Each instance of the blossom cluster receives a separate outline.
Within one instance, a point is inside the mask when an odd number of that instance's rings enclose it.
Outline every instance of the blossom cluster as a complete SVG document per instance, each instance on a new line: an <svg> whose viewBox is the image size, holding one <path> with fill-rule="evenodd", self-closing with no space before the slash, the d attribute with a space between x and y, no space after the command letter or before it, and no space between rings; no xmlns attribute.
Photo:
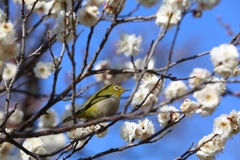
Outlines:
<svg viewBox="0 0 240 160"><path fill-rule="evenodd" d="M131 103L132 107L137 108L141 107L141 109L147 109L153 105L158 101L158 97L160 92L163 87L163 79L160 78L153 74L147 73L143 76L141 83L141 84L138 88L137 92L134 94L133 99Z"/></svg>
<svg viewBox="0 0 240 160"><path fill-rule="evenodd" d="M234 135L240 132L240 112L235 111L237 110L232 110L230 114L223 114L215 119L214 122L213 132L208 135L203 137L198 143L197 147L199 148L196 154L197 154L198 158L202 160L205 159L214 159L216 155L217 154L221 152L222 152L227 141L229 139Z"/></svg>
<svg viewBox="0 0 240 160"><path fill-rule="evenodd" d="M123 53L127 56L133 56L137 54L142 50L141 47L142 39L141 35L137 37L135 34L130 35L126 34L122 34L121 37L121 39L117 42L116 47L117 45L117 49L116 53L119 54Z"/></svg>
<svg viewBox="0 0 240 160"><path fill-rule="evenodd" d="M160 7L156 15L157 17L155 23L158 25L166 27L170 27L175 25L179 23L185 11L188 10L191 5L191 3L195 3L197 5L196 10L201 11L207 10L212 8L217 5L220 0L178 0L163 0L163 2ZM140 3L142 1L146 2L148 0L141 0Z"/></svg>
<svg viewBox="0 0 240 160"><path fill-rule="evenodd" d="M64 146L66 143L66 138L63 132L62 134L50 135L43 136L36 138L28 138L24 140L23 145L27 150L36 154L44 154L53 152ZM53 110L49 110L45 115L41 116L37 126L40 127L35 130L38 131L43 131L50 128L56 127L56 126L59 122L57 115L57 113ZM7 132L9 132L14 128L21 124L23 122L24 116L24 112L19 108L15 108L17 109L13 109L9 110L13 112L9 118L8 117L6 128ZM33 157L32 157L21 150L20 153L19 157L10 154L14 146L10 143L3 143L5 144L0 147L0 155L2 159L18 159L20 158L24 160L27 159L33 159ZM3 112L0 112L0 120L2 123L3 117ZM58 140L53 143L52 144L52 139L56 139Z"/></svg>
<svg viewBox="0 0 240 160"><path fill-rule="evenodd" d="M6 14L0 9L0 48L0 73L2 76L5 61L6 61L18 56L20 50L20 46L16 41L15 29L13 23L9 21L7 23L6 20ZM6 70L3 78L4 80L8 80L12 78L15 73L16 69L16 68L12 66L11 67L9 63L6 67L8 67L8 72L7 74Z"/></svg>
<svg viewBox="0 0 240 160"><path fill-rule="evenodd" d="M33 69L33 71L36 77L42 79L47 79L53 72L55 70L52 62L45 62L39 61Z"/></svg>
<svg viewBox="0 0 240 160"><path fill-rule="evenodd" d="M230 44L223 44L218 47L214 47L211 51L210 53L211 59L214 65L214 72L215 72L221 76L226 78L231 76L234 75L234 70L239 64L239 54L237 49L234 45Z"/></svg>
<svg viewBox="0 0 240 160"><path fill-rule="evenodd" d="M192 72L190 73L189 77L188 86L194 90L193 96L196 100L196 102L193 101L188 99L184 101L182 105L183 109L182 111L187 114L199 113L203 116L206 116L211 115L218 105L220 103L221 97L225 92L226 90L226 80L212 75L211 74L207 69L201 68L194 68ZM167 100L172 100L172 99L181 97L184 98L188 93L188 88L186 84L181 81L173 81L168 84L164 92L165 96ZM196 103L194 109L192 107L194 106L187 104L183 104L185 103L189 103L189 101ZM186 113L189 112L191 113Z"/></svg>
<svg viewBox="0 0 240 160"><path fill-rule="evenodd" d="M121 136L123 139L124 140L130 143L131 143L135 140L143 140L150 137L151 136L155 133L155 129L153 123L148 119L146 119L142 121L141 120L137 123L131 122L124 122L124 123L121 128Z"/></svg>

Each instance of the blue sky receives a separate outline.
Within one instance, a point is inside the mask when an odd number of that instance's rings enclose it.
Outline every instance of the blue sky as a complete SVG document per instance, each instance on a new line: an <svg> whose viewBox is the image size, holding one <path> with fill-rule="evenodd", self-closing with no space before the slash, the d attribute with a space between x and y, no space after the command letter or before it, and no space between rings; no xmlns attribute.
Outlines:
<svg viewBox="0 0 240 160"><path fill-rule="evenodd" d="M196 144L202 137L211 133L213 126L213 120L222 114L228 113L233 109L240 110L239 108L240 100L234 97L226 96L216 110L212 115L204 118L197 115L185 118L181 123L174 127L172 132L154 144L148 144L129 149L122 152L118 152L101 158L102 159L114 159L121 160L125 159L152 160L161 159L166 160L175 159L183 153L190 147L192 143ZM214 47L224 43L228 43L232 37L227 34L225 29L218 22L217 17L221 17L223 22L230 25L235 34L239 33L240 21L236 13L240 10L240 1L234 0L231 1L223 0L214 9L203 12L202 18L195 18L191 15L187 15L182 22L178 39L176 45L173 59L176 60L210 50ZM120 60L114 53L115 49L114 45L122 33L136 34L137 35L141 34L143 38L144 51L140 53L139 57L144 57L151 41L155 39L159 30L154 21L149 22L129 23L121 25L115 28L111 35L98 60L101 61L108 57ZM128 144L120 138L120 128L124 121L121 121L109 129L108 134L104 139L95 138L81 151L72 158L88 156L110 148L108 147L118 147ZM180 78L184 78L188 76L194 67L200 67L212 70L213 68L209 56L206 56L202 58L178 65L170 70L171 74ZM156 64L157 68L166 65L166 54L167 54L176 28L171 28L162 42L161 41L155 55ZM239 144L240 139L238 134L231 139L227 143L224 151L216 157L218 160L229 159L235 160L240 154L236 149ZM108 22L104 22L96 26L90 51L95 52L102 37L102 33L109 24ZM135 15L153 15L159 7L155 6L150 9L142 7L140 9ZM128 1L124 10L123 13L127 13L136 5L135 1ZM155 115L149 118L155 123L156 130L160 129ZM79 46L78 51L83 52L85 44L81 43L84 38L79 40ZM85 35L90 31L84 27L79 27L79 29L84 29ZM197 159L195 154L188 159L193 160ZM120 55L120 59L126 60L126 57ZM83 86L88 83L84 81L79 86ZM238 85L229 85L230 89L235 87ZM95 78L91 77L89 79L94 82ZM129 84L122 84L128 87L132 85ZM79 100L79 104L83 101Z"/></svg>
<svg viewBox="0 0 240 160"><path fill-rule="evenodd" d="M109 159L124 160L136 159L141 160L169 160L174 159L181 155L190 147L192 143L196 144L202 137L211 133L213 126L213 120L217 117L224 113L228 114L233 108L240 112L240 99L234 97L226 96L216 110L212 115L204 118L197 115L185 118L181 123L174 127L172 132L156 143L143 145L102 157L103 160ZM187 15L182 22L174 53L173 59L176 60L210 50L214 47L224 43L228 43L232 37L227 34L225 29L219 23L216 17L221 17L223 22L230 25L235 34L239 33L240 23L238 13L240 9L240 0L223 0L213 9L208 11L204 11L201 18L195 18L191 15ZM143 50L138 57L144 57L152 40L156 39L160 27L155 25L155 21L149 21L149 22L127 23L116 27L111 34L98 59L98 62L107 58L112 58L114 62L130 60L123 56L116 56L114 52L116 43L122 33L134 34L143 36ZM120 138L120 128L124 121L120 121L109 129L106 137L101 139L94 137L83 150L74 155L72 159L89 156L113 147L118 147L128 144ZM213 67L210 60L209 56L204 57L178 65L172 68L169 73L180 78L187 78L194 67L206 68L212 71ZM156 67L163 67L166 63L166 57L176 28L172 27L168 32L165 38L159 44L155 56ZM235 160L239 159L240 155L239 149L240 145L240 137L237 135L228 141L223 152L219 154L216 158L220 160L228 159ZM94 53L98 47L100 41L109 23L110 22L101 22L95 29L91 44L90 53ZM81 58L84 53L86 37L90 29L79 25L78 29L83 31L82 35L79 39L77 45L76 50L78 54L79 62L78 67L81 68ZM71 68L67 59L61 71L61 77L59 81L58 93L62 91L64 86L68 85L70 81L66 76ZM153 15L158 9L158 5L151 8L142 7L133 15ZM128 0L123 13L128 13L136 4L135 0ZM64 106L70 102L63 102L55 105L54 107L61 115L64 111ZM97 81L94 77L89 77L78 85L79 88L87 85L91 82ZM43 87L42 92L48 93L51 82L42 80ZM53 47L55 55L59 55L61 43L57 43ZM160 129L156 116L151 116L150 119L154 122L156 130ZM132 86L133 80L122 85L128 88ZM95 90L91 89L83 94L86 96L91 95ZM227 86L232 89L240 88L239 85L233 84ZM46 61L52 60L47 55L42 58ZM188 159L193 160L197 159L195 154ZM84 99L78 99L76 103L83 103ZM125 92L124 97L130 94ZM125 104L123 99L120 104Z"/></svg>
<svg viewBox="0 0 240 160"><path fill-rule="evenodd" d="M115 153L101 158L102 159L116 159L120 160L125 159L152 160L161 159L166 160L175 159L183 153L190 147L192 143L196 144L202 137L211 133L213 126L213 120L222 114L226 113L228 114L233 109L240 110L239 108L240 100L234 97L226 96L216 110L212 115L204 118L198 115L194 115L192 118L186 117L181 123L174 127L172 132L154 144L148 144L129 149L122 152ZM223 27L219 24L218 17L221 17L223 22L230 25L236 35L239 31L240 23L239 18L236 13L240 10L240 1L234 0L231 1L223 0L214 9L203 12L202 18L195 18L191 15L187 15L182 22L179 35L174 52L174 60L180 59L186 57L210 50L214 47L223 43L227 43L231 40L232 36L228 35ZM100 55L99 60L103 60L107 57L117 58L114 54L114 45L121 33L138 34L143 35L144 50L138 57L142 57L145 55L151 41L156 38L159 27L155 25L154 21L149 22L131 23L124 24L117 27L110 36L110 39ZM109 134L103 139L94 138L76 157L85 157L112 147L117 147L128 144L120 138L120 128L124 121L121 121L109 129ZM208 55L204 57L179 65L171 69L170 73L180 78L187 77L194 67L200 67L212 70L213 68ZM155 58L157 67L165 66L166 60L165 54L167 54L176 28L171 28L162 42L160 42ZM227 142L224 152L215 157L220 160L227 159L237 160L240 155L236 148L238 148L240 139L238 134ZM101 33L108 23L104 23L96 28L91 50L96 50L97 47L101 38ZM159 7L155 6L149 9L140 6L140 10L134 15L153 15ZM127 13L133 7L136 5L135 1L128 1L124 10L123 13ZM149 118L155 123L156 130L160 129L155 115ZM195 154L188 159L193 160L197 159ZM228 85L232 89L240 85Z"/></svg>

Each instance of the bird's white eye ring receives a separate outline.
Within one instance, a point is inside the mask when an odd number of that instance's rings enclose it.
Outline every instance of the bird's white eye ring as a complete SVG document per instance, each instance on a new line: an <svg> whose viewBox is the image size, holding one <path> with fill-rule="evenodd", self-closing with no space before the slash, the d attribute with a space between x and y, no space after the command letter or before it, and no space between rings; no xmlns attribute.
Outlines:
<svg viewBox="0 0 240 160"><path fill-rule="evenodd" d="M119 90L119 87L118 86L114 86L114 90Z"/></svg>

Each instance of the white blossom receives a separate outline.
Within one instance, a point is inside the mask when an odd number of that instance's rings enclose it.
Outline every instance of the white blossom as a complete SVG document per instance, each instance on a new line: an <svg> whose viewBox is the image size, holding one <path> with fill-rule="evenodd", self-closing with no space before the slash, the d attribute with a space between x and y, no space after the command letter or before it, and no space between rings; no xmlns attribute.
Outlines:
<svg viewBox="0 0 240 160"><path fill-rule="evenodd" d="M199 159L202 160L210 160L215 159L215 155L220 152L224 149L224 146L226 142L226 139L223 139L218 136L214 137L214 133L208 134L210 135L205 136L199 141L197 146L200 147L196 154Z"/></svg>
<svg viewBox="0 0 240 160"><path fill-rule="evenodd" d="M53 63L49 62L41 62L41 61L37 63L33 70L35 74L35 75L37 78L46 79L51 75L54 70Z"/></svg>
<svg viewBox="0 0 240 160"><path fill-rule="evenodd" d="M47 153L51 153L63 147L64 147L64 146L66 143L66 135L65 137L64 133L59 133L61 134L57 134L44 136L39 137L43 142L45 146L46 152ZM53 140L55 140L54 142L53 144Z"/></svg>
<svg viewBox="0 0 240 160"><path fill-rule="evenodd" d="M236 67L236 69L235 67L231 76L236 77L240 75L240 71L239 67Z"/></svg>
<svg viewBox="0 0 240 160"><path fill-rule="evenodd" d="M190 116L195 113L197 109L198 109L200 105L196 102L194 101L189 100L191 99L188 99L184 100L185 101L181 104L180 108L182 113L183 112L186 116Z"/></svg>
<svg viewBox="0 0 240 160"><path fill-rule="evenodd" d="M0 49L1 47L0 54L0 60L3 61L8 60L17 56L19 52L20 46L19 48L19 44L15 42L16 40L15 34L15 30L13 24L10 22L2 22L4 23L0 23Z"/></svg>
<svg viewBox="0 0 240 160"><path fill-rule="evenodd" d="M210 83L207 85L211 85L214 89L215 88L219 95L220 94L221 95L225 93L226 89L226 80L224 78L220 78L219 80L219 78L214 76L211 81L214 83Z"/></svg>
<svg viewBox="0 0 240 160"><path fill-rule="evenodd" d="M92 131L88 128L90 127L85 127L87 128L75 128L68 132L67 133L68 138L71 139L80 138L84 136L85 136L91 132Z"/></svg>
<svg viewBox="0 0 240 160"><path fill-rule="evenodd" d="M104 9L106 13L111 14L120 13L124 7L126 2L126 0L106 0L105 7Z"/></svg>
<svg viewBox="0 0 240 160"><path fill-rule="evenodd" d="M165 127L166 126L170 123L177 121L180 117L180 114L178 109L177 109L173 106L172 106L165 105L161 107L159 111L160 113L158 115L158 120L160 124L161 127Z"/></svg>
<svg viewBox="0 0 240 160"><path fill-rule="evenodd" d="M2 78L7 81L8 80L12 79L15 74L17 70L17 65L13 63L6 63L4 68Z"/></svg>
<svg viewBox="0 0 240 160"><path fill-rule="evenodd" d="M131 143L136 139L140 139L138 138L142 137L142 127L139 125L133 122L124 122L124 123L121 127L121 138L126 141L130 143Z"/></svg>
<svg viewBox="0 0 240 160"><path fill-rule="evenodd" d="M163 80L159 80L159 79L156 75L147 73L143 77L142 82L137 91L134 95L133 99L131 103L131 104L134 108L139 105L142 104L141 109L145 109L145 108L154 104L158 100L158 96L163 86Z"/></svg>
<svg viewBox="0 0 240 160"><path fill-rule="evenodd" d="M133 69L134 69L134 66L138 69L144 69L145 64L145 60L140 58L136 58L138 59L134 60L134 65L133 64L132 62L126 62L125 64L126 68ZM150 59L150 60L147 66L147 69L154 69L155 61L154 59Z"/></svg>
<svg viewBox="0 0 240 160"><path fill-rule="evenodd" d="M175 98L181 96L187 92L187 87L183 81L173 81L169 83L165 90L165 93L166 99L170 99Z"/></svg>
<svg viewBox="0 0 240 160"><path fill-rule="evenodd" d="M1 23L0 24L0 43L4 44L5 45L9 45L15 43L16 38L15 35L15 30L13 24L14 23L8 22L3 22Z"/></svg>
<svg viewBox="0 0 240 160"><path fill-rule="evenodd" d="M237 111L236 110L232 110L228 116L228 119L231 123L232 128L232 132L233 134L237 134L240 130L240 125L238 123L238 118L239 116Z"/></svg>
<svg viewBox="0 0 240 160"><path fill-rule="evenodd" d="M175 7L172 6L168 4L163 3L159 9L156 16L157 16L155 23L160 26L169 27L170 27L177 24L181 19L182 15L180 14L182 14L180 9L177 9L176 11Z"/></svg>
<svg viewBox="0 0 240 160"><path fill-rule="evenodd" d="M92 132L95 131L101 130L102 128L107 126L109 124L105 122L106 123L102 123L90 126L89 128ZM106 129L97 134L98 139L99 138L102 138L106 136L108 132L108 129Z"/></svg>
<svg viewBox="0 0 240 160"><path fill-rule="evenodd" d="M197 4L197 9L200 10L207 10L211 9L215 6L221 1L219 0L195 0Z"/></svg>
<svg viewBox="0 0 240 160"><path fill-rule="evenodd" d="M51 110L47 111L47 113L41 116L39 121L38 126L40 128L49 128L56 127L59 121L57 116L57 112L56 114L55 110Z"/></svg>
<svg viewBox="0 0 240 160"><path fill-rule="evenodd" d="M83 24L84 26L91 27L95 25L97 23L98 19L97 15L99 14L98 7L94 6L87 6L84 8L79 9L77 16L78 18L79 23Z"/></svg>
<svg viewBox="0 0 240 160"><path fill-rule="evenodd" d="M236 113L238 114L237 115L236 122L239 128L240 128L240 111Z"/></svg>
<svg viewBox="0 0 240 160"><path fill-rule="evenodd" d="M211 51L210 53L211 59L214 65L214 71L218 74L223 77L228 77L232 75L235 68L238 66L239 62L239 54L237 49L234 45L230 44L223 44L218 47L214 47Z"/></svg>
<svg viewBox="0 0 240 160"><path fill-rule="evenodd" d="M138 124L142 129L142 134L140 138L140 140L143 140L151 136L155 133L155 129L153 124L152 121L148 120L150 119L146 119L142 121L140 119Z"/></svg>
<svg viewBox="0 0 240 160"><path fill-rule="evenodd" d="M47 153L45 147L44 143L43 142L40 138L30 138L26 139L23 143L23 147L25 147L28 151L38 154L45 154ZM35 159L21 150L20 153L20 157L24 160L31 160Z"/></svg>
<svg viewBox="0 0 240 160"><path fill-rule="evenodd" d="M218 134L223 138L228 138L233 135L232 134L233 129L231 125L231 121L232 120L228 119L228 115L224 114L222 115L219 117L218 117L214 120L214 124L213 133Z"/></svg>
<svg viewBox="0 0 240 160"><path fill-rule="evenodd" d="M6 142L2 143L2 145L0 147L0 155L2 160L8 160L11 149L14 147L11 143L7 142Z"/></svg>
<svg viewBox="0 0 240 160"><path fill-rule="evenodd" d="M153 6L158 2L160 1L158 0L137 0L140 4L146 7L150 7L149 8Z"/></svg>
<svg viewBox="0 0 240 160"><path fill-rule="evenodd" d="M162 90L163 86L163 82L162 78L160 81L159 77L156 76L156 75L148 73L144 74L144 75L141 81L142 83L140 87L142 87L147 88L150 92L151 90L153 94L157 94Z"/></svg>
<svg viewBox="0 0 240 160"><path fill-rule="evenodd" d="M149 94L149 89L143 87L139 87L138 91L135 93L131 104L134 108L138 106L137 105L143 104L140 106L145 107L150 106L157 101L156 97L157 98L154 94L150 93Z"/></svg>
<svg viewBox="0 0 240 160"><path fill-rule="evenodd" d="M20 124L23 120L24 115L23 111L19 109L15 109L15 110L11 116L9 117L8 122L12 124L16 125Z"/></svg>
<svg viewBox="0 0 240 160"><path fill-rule="evenodd" d="M190 78L188 82L189 82L189 86L192 88L198 86L205 80L208 78L208 80L211 74L207 69L201 68L194 68L192 72L191 72L189 76ZM191 78L194 77L196 78Z"/></svg>
<svg viewBox="0 0 240 160"><path fill-rule="evenodd" d="M197 111L197 113L199 113L203 116L211 115L212 113L215 109L219 103L220 102L220 98L219 94L214 86L210 85L205 86L202 90L194 92L193 97L197 99L197 101L201 106Z"/></svg>
<svg viewBox="0 0 240 160"><path fill-rule="evenodd" d="M116 53L119 54L125 54L125 56L132 56L136 55L142 50L141 46L142 42L142 38L140 34L138 37L134 34L129 34L131 35L126 34L122 34L121 37L121 39L116 43L117 49Z"/></svg>
<svg viewBox="0 0 240 160"><path fill-rule="evenodd" d="M15 42L10 44L4 44L0 42L0 61L3 61L11 59L18 56L18 54L20 50L20 48L19 44Z"/></svg>

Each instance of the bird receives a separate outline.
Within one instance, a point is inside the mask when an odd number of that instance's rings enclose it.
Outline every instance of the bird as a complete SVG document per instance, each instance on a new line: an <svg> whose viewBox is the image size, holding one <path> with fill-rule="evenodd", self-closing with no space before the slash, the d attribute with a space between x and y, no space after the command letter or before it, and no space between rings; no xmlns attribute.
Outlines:
<svg viewBox="0 0 240 160"><path fill-rule="evenodd" d="M94 94L84 103L80 109L75 112L73 116L70 116L64 119L63 122L64 123L65 123L74 119L74 118L78 119L82 119L83 118L87 120L97 119L98 118L106 116L115 114L118 110L120 105L120 98L122 94L128 90L125 89L119 85L115 84L110 84L108 85L107 85L102 88Z"/></svg>

